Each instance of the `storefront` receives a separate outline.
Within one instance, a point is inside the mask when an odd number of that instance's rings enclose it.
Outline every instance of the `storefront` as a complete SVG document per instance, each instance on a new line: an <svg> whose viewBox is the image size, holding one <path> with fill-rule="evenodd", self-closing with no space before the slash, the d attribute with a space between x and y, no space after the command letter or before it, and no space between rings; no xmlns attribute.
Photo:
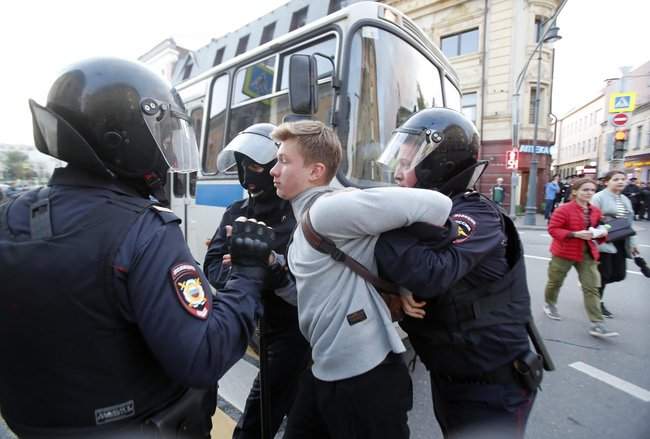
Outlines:
<svg viewBox="0 0 650 439"><path fill-rule="evenodd" d="M624 165L628 178L634 177L638 178L642 182L646 182L650 181L650 154L640 154L642 155L630 156L626 157Z"/></svg>

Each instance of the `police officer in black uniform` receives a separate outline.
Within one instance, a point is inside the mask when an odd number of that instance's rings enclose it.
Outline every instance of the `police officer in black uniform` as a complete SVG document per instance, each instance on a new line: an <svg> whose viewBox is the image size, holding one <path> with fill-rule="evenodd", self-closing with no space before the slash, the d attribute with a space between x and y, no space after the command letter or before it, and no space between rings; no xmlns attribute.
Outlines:
<svg viewBox="0 0 650 439"><path fill-rule="evenodd" d="M232 238L233 269L229 281L213 298L207 282L190 253L179 228L180 219L152 198L164 199L163 186L168 169L186 172L197 168L197 146L190 123L178 97L168 84L143 65L117 59L93 59L68 67L51 87L45 108L30 100L36 147L42 152L68 162L68 167L56 169L47 187L26 193L0 208L0 353L0 408L9 426L22 438L116 437L209 438L216 401L215 391L218 379L242 356L255 325L272 237L271 229L250 222L237 222Z"/></svg>
<svg viewBox="0 0 650 439"><path fill-rule="evenodd" d="M217 161L218 169L223 172L236 168L240 183L248 193L248 197L235 202L228 207L210 244L204 263L204 270L214 288L223 288L230 272L229 256L230 252L225 228L233 223L236 218L243 216L256 219L272 227L275 233L275 239L272 245L274 260L262 294L264 314L260 322L260 358L261 370L254 382L249 394L244 411L234 431L233 439L263 439L274 437L284 417L289 411L295 397L300 374L305 370L310 356L309 346L299 330L296 304L295 284L288 274L284 257L287 245L296 223L290 203L277 197L269 170L276 164L277 145L270 135L275 126L267 123L260 123L249 127L237 135L220 154Z"/></svg>
<svg viewBox="0 0 650 439"><path fill-rule="evenodd" d="M393 164L396 182L401 185L437 190L453 198L450 227L446 242L436 230L429 236L421 224L383 234L378 241L375 253L382 275L412 292L401 297L407 316L400 324L405 329L416 352L430 372L434 412L446 438L471 437L492 438L523 437L526 421L534 401L541 376L541 359L531 351L526 327L531 317L522 248L516 230L506 214L494 203L475 190L474 185L488 164L478 160L479 139L474 125L460 113L442 107L419 111L397 129L384 151L380 163Z"/></svg>

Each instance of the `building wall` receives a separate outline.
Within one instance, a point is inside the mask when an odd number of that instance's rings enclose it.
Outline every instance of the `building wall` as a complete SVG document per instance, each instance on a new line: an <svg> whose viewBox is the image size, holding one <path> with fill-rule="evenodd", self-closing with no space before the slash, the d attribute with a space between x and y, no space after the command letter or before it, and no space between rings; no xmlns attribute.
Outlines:
<svg viewBox="0 0 650 439"><path fill-rule="evenodd" d="M600 95L578 108L570 112L558 121L558 135L556 147L556 173L560 174L563 178L569 175L583 173L596 175L600 174L598 159L601 142L602 124L606 121L607 117L603 110L604 95ZM585 166L588 170L595 166L594 172L584 172Z"/></svg>

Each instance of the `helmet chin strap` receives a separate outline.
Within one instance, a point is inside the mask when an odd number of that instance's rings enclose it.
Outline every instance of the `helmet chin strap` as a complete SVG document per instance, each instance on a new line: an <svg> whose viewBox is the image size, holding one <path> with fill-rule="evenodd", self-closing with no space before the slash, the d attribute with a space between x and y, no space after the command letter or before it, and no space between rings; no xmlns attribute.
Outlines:
<svg viewBox="0 0 650 439"><path fill-rule="evenodd" d="M428 175L428 171L421 171L416 187L435 190L448 196L452 196L469 190L473 190L478 180L485 171L489 163L488 161L482 160L464 170L451 178L442 184L438 186L434 184L426 185L421 183L420 176L425 182Z"/></svg>
<svg viewBox="0 0 650 439"><path fill-rule="evenodd" d="M144 175L144 181L146 188L147 194L145 195L150 195L154 197L164 206L169 206L169 200L164 189L164 181L160 178L156 172L152 172Z"/></svg>

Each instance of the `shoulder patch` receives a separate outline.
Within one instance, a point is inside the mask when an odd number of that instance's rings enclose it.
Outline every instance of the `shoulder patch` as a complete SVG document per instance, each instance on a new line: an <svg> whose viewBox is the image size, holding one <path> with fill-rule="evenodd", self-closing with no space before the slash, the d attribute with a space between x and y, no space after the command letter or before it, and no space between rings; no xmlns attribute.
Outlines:
<svg viewBox="0 0 650 439"><path fill-rule="evenodd" d="M195 266L189 263L181 263L174 266L170 269L171 280L179 300L184 309L191 315L195 317L203 320L207 319L211 305L211 294L206 295L202 285L200 276Z"/></svg>
<svg viewBox="0 0 650 439"><path fill-rule="evenodd" d="M457 213L453 215L449 218L458 224L457 238L451 242L453 244L459 244L468 240L477 227L477 223L473 218L465 214Z"/></svg>

